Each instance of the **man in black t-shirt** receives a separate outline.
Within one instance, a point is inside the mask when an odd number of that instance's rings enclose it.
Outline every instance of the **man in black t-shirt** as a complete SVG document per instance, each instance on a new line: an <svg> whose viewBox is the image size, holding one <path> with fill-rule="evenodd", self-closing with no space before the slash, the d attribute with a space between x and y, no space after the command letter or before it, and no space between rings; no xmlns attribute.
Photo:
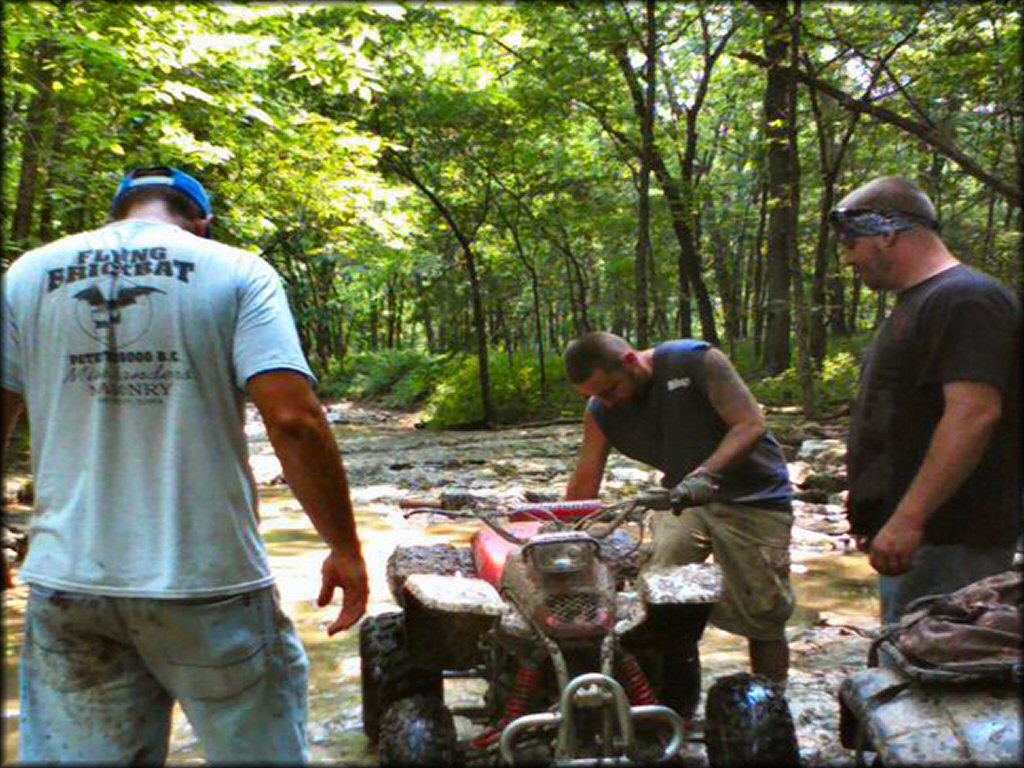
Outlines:
<svg viewBox="0 0 1024 768"><path fill-rule="evenodd" d="M922 191L899 177L883 177L855 190L842 200L830 217L846 264L872 289L897 291L897 303L865 357L848 443L849 513L852 528L879 574L883 624L893 622L912 600L925 595L949 592L1010 567L1021 525L1020 374L1020 307L1014 295L998 282L961 264L940 240L934 206Z"/></svg>
<svg viewBox="0 0 1024 768"><path fill-rule="evenodd" d="M789 580L789 549L792 521L792 490L782 449L766 429L762 411L726 356L703 341L673 340L646 350L634 350L624 339L606 332L591 332L574 341L564 353L568 377L577 391L590 397L583 419L583 438L577 465L565 494L569 500L596 498L611 447L664 473L663 485L700 503L677 516L656 512L651 520L653 549L645 569L704 561L712 554L723 571L727 595L709 617L718 628L747 638L752 670L785 685L788 671L788 649L784 627L795 606ZM666 702L686 713L697 702ZM680 647L677 654L692 657L694 649ZM672 666L682 676L686 665Z"/></svg>

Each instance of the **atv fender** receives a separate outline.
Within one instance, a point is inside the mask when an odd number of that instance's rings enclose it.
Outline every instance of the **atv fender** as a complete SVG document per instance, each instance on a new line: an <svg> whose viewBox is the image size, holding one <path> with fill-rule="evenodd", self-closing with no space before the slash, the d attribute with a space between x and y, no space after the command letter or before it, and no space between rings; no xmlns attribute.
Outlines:
<svg viewBox="0 0 1024 768"><path fill-rule="evenodd" d="M435 668L458 670L468 669L475 666L480 637L494 627L501 617L504 603L494 588L483 579L427 574L418 574L407 577L404 586L405 598L406 630L410 644Z"/></svg>
<svg viewBox="0 0 1024 768"><path fill-rule="evenodd" d="M720 566L713 563L695 563L684 565L647 569L640 575L639 592L644 602L649 605L670 605L700 603L718 603L725 595L724 579Z"/></svg>
<svg viewBox="0 0 1024 768"><path fill-rule="evenodd" d="M839 690L841 738L844 746L876 752L883 766L916 765L1013 765L1020 760L1022 706L1016 688L971 685L953 686L927 686L914 683L896 669L877 667L858 671L843 681Z"/></svg>
<svg viewBox="0 0 1024 768"><path fill-rule="evenodd" d="M622 628L628 645L636 649L652 646L680 647L696 643L701 637L713 607L725 594L724 580L720 566L712 563L697 563L685 565L644 569L638 578L637 591L647 619L638 625L627 625Z"/></svg>

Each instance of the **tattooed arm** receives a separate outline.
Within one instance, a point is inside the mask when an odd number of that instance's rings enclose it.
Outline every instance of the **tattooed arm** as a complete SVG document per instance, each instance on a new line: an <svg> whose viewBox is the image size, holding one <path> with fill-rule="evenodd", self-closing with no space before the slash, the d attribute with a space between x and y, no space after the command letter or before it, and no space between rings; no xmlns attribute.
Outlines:
<svg viewBox="0 0 1024 768"><path fill-rule="evenodd" d="M712 454L704 462L701 466L713 473L719 473L742 461L757 445L766 432L764 417L758 404L741 378L726 356L719 350L712 348L705 353L705 379L708 398L721 419L725 422L728 431Z"/></svg>

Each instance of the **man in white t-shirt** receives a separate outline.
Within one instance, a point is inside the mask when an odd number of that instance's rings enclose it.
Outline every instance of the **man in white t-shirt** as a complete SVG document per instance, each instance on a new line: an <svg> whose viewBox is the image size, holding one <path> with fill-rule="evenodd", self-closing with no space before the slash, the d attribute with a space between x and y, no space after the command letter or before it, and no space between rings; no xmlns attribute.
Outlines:
<svg viewBox="0 0 1024 768"><path fill-rule="evenodd" d="M30 585L21 662L21 759L27 762L162 763L167 755L172 706L179 701L211 762L300 762L309 758L305 734L308 661L293 627L281 609L258 526L257 497L243 429L245 395L255 402L292 490L330 550L322 566L318 605L328 605L336 588L343 590L342 612L327 630L332 635L353 625L365 611L368 585L341 455L319 404L280 280L271 266L257 255L210 240L212 213L209 197L197 180L177 170L165 167L136 170L124 179L114 199L111 224L24 253L3 277L4 358L2 372L4 446L23 407L28 407L36 501L21 578Z"/></svg>

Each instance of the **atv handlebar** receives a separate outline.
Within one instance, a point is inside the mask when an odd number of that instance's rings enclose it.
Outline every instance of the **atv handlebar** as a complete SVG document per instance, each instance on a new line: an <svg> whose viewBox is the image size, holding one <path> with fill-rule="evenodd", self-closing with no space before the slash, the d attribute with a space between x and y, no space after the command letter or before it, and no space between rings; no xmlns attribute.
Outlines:
<svg viewBox="0 0 1024 768"><path fill-rule="evenodd" d="M499 521L515 522L534 521L560 524L567 529L586 531L596 539L604 539L623 524L633 518L639 518L645 511L664 511L681 509L680 500L676 499L674 507L669 489L653 488L639 493L634 497L608 505L598 500L566 501L538 503L488 509L472 507L462 512L434 507L416 507L404 513L405 518L424 513L440 514L453 519L474 519L482 522L511 544L522 545L528 540L517 535ZM684 506L687 499L681 499Z"/></svg>

